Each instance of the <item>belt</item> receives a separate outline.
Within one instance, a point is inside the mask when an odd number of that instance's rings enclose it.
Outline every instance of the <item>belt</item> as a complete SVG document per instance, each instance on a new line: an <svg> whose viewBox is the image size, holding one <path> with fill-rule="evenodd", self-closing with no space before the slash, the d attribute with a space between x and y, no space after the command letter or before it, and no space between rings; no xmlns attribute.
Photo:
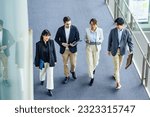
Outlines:
<svg viewBox="0 0 150 117"><path fill-rule="evenodd" d="M91 42L87 44L91 45L100 45L102 43L100 42Z"/></svg>

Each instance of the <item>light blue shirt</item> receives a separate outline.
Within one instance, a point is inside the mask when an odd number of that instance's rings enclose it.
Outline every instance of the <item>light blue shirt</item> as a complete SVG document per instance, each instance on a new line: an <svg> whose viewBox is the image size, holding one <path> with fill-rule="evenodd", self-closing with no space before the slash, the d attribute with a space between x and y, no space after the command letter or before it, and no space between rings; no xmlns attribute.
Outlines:
<svg viewBox="0 0 150 117"><path fill-rule="evenodd" d="M90 31L90 36L91 38L90 42L96 42L97 38L97 32L95 31Z"/></svg>
<svg viewBox="0 0 150 117"><path fill-rule="evenodd" d="M120 48L121 36L122 38L123 29L119 30L121 29L118 29L118 36L119 42L119 46Z"/></svg>

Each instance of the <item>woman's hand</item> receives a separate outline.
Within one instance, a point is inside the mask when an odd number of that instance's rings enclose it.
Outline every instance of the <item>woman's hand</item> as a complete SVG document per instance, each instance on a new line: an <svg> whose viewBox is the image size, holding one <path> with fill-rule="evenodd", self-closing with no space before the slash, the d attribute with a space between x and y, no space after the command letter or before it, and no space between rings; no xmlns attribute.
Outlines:
<svg viewBox="0 0 150 117"><path fill-rule="evenodd" d="M110 51L108 51L108 55L111 56L112 55Z"/></svg>

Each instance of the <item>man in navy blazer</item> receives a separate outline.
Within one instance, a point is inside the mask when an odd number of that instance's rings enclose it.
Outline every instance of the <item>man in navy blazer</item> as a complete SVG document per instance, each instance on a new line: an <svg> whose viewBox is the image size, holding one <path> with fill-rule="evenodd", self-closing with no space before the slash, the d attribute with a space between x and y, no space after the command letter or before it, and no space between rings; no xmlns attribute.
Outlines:
<svg viewBox="0 0 150 117"><path fill-rule="evenodd" d="M120 17L115 20L116 26L115 28L110 31L108 43L108 55L112 55L113 56L114 66L114 74L113 78L114 77L116 81L116 89L120 89L121 88L120 79L120 70L123 59L124 54L125 56L127 45L128 45L130 53L130 55L133 51L133 44L130 32L129 33L128 29L124 28L124 20Z"/></svg>
<svg viewBox="0 0 150 117"><path fill-rule="evenodd" d="M71 18L68 16L67 16L63 18L64 25L59 28L57 32L55 37L55 41L59 44L60 48L60 52L62 55L64 65L64 69L65 79L63 82L65 84L67 84L69 80L69 75L68 60L70 59L71 70L69 71L72 73L72 77L75 79L77 78L75 72L76 63L77 53L77 43L80 39L78 29L73 25L71 25Z"/></svg>

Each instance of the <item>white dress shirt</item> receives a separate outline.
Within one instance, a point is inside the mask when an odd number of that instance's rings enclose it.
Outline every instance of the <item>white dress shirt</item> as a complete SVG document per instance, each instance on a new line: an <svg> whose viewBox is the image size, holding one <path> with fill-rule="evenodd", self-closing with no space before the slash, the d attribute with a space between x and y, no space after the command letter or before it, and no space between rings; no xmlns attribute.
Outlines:
<svg viewBox="0 0 150 117"><path fill-rule="evenodd" d="M119 30L121 29L118 29L118 36L119 42L119 46L120 48L121 36L122 38L123 29Z"/></svg>
<svg viewBox="0 0 150 117"><path fill-rule="evenodd" d="M67 43L68 43L70 32L70 28L65 28L66 39Z"/></svg>

